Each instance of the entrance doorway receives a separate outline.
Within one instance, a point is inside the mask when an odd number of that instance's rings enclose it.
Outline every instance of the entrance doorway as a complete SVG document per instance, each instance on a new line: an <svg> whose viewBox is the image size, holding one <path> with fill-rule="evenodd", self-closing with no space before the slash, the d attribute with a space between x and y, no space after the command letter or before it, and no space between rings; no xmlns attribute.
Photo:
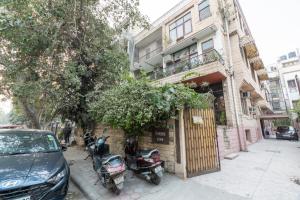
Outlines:
<svg viewBox="0 0 300 200"><path fill-rule="evenodd" d="M184 114L185 144L186 142L186 163L187 177L191 177L203 174L214 172L220 170L220 163L218 147L216 127L214 111L213 109L207 109L203 110L195 109L185 109Z"/></svg>

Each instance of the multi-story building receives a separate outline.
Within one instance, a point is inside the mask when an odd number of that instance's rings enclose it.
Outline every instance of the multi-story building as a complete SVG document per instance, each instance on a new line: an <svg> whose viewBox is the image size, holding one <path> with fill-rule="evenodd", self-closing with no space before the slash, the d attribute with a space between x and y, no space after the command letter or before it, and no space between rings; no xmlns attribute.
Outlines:
<svg viewBox="0 0 300 200"><path fill-rule="evenodd" d="M280 56L276 64L271 65L268 67L269 75L271 78L269 82L270 86L274 86L271 91L272 95L276 97L278 96L278 98L272 99L272 103L275 110L280 109L287 111L294 108L296 103L300 100L300 57L299 50L295 50L285 55Z"/></svg>
<svg viewBox="0 0 300 200"><path fill-rule="evenodd" d="M287 99L285 99L285 95L284 94L282 85L279 72L278 64L277 63L267 66L269 79L267 85L268 85L270 92L270 103L271 103L273 108L273 112L277 114L287 114L288 109L287 106Z"/></svg>
<svg viewBox="0 0 300 200"><path fill-rule="evenodd" d="M262 133L259 117L263 113L272 109L267 101L265 87L263 82L268 79L267 72L259 55L258 50L241 8L237 0L183 0L154 22L148 30L144 30L135 35L133 40L132 63L131 71L138 77L143 70L152 80L154 84L189 82L193 83L195 90L200 93L212 91L215 97L215 112L220 156L247 149L247 145L262 138Z"/></svg>

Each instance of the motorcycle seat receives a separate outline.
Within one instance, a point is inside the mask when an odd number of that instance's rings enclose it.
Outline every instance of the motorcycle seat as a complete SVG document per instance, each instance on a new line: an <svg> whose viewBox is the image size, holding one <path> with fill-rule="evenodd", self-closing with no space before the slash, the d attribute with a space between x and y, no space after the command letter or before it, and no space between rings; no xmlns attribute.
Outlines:
<svg viewBox="0 0 300 200"><path fill-rule="evenodd" d="M108 155L104 155L102 158L102 164L105 164L116 158L117 158L121 157L118 155L106 154Z"/></svg>
<svg viewBox="0 0 300 200"><path fill-rule="evenodd" d="M156 149L150 149L148 150L140 150L137 154L137 156L140 156L145 158L150 157L152 153L157 152L159 151Z"/></svg>

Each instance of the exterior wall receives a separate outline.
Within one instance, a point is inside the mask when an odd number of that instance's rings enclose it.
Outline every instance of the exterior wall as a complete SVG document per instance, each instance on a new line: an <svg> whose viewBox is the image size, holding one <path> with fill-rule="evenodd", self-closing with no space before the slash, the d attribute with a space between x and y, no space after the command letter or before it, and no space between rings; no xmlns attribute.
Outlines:
<svg viewBox="0 0 300 200"><path fill-rule="evenodd" d="M201 43L209 39L213 39L214 43L214 47L220 54L225 62L222 66L219 62L207 64L191 70L192 71L199 72L202 76L216 72L220 72L224 77L221 81L223 82L223 87L226 111L227 122L227 126L218 126L217 130L220 154L221 159L228 154L242 150L246 150L247 146L245 130L249 130L251 143L256 142L262 138L262 134L259 118L260 112L256 111L256 118L252 115L243 115L240 94L246 81L251 89L252 98L247 100L248 108L252 103L255 107L259 108L258 102L263 100L267 104L265 93L261 88L261 83L258 78L256 70L254 73L254 78L253 78L249 61L241 51L241 38L247 35L252 37L251 33L248 26L245 18L236 0L226 0L229 6L229 12L233 13L229 20L230 47L228 46L227 35L222 15L219 11L219 4L225 5L225 0L209 0L211 16L205 19L200 21L198 8L199 0L188 0L183 1L167 13L154 24L158 28L152 27L149 32L145 31L135 37L137 43L148 37L153 33L155 29L162 28L163 55L166 56L171 52L173 53L185 47L182 41L170 43L169 38L169 26L178 19L191 11L192 17L192 32L184 36L184 40L192 39L192 42L197 43L198 50L198 54L202 54ZM182 72L155 81L154 84L159 85L167 83L178 83L182 81L182 77L188 72ZM233 81L230 80L230 55L232 56L233 66ZM208 27L214 27L214 31L212 31L207 34L200 34ZM231 93L233 88L234 95ZM167 65L162 63L164 67Z"/></svg>
<svg viewBox="0 0 300 200"><path fill-rule="evenodd" d="M296 76L300 77L300 55L299 50L297 50L293 52L295 52L296 56L292 58L286 58L289 56L285 55L286 59L282 60L281 58L274 64L268 66L268 73L272 80L271 80L269 84L272 92L273 94L277 94L280 98L276 98L272 100L275 102L281 101L280 102L281 113L284 112L289 109L293 109L293 101L295 101L300 100L300 95L299 90L297 84L295 85L297 86L296 91L290 91L289 87L288 86L288 81L291 80L296 80L295 76ZM274 82L279 79L279 84L277 84L275 88L274 86ZM273 85L273 88L270 86Z"/></svg>
<svg viewBox="0 0 300 200"><path fill-rule="evenodd" d="M291 80L295 80L295 76L296 76L300 77L300 64L293 66L288 66L280 70L281 76L282 85L284 90L285 96L287 97L288 101L288 105L290 105L290 109L293 109L293 101L296 101L300 99L300 96L297 84L296 82L296 86L297 86L295 91L291 91L288 86L288 81Z"/></svg>
<svg viewBox="0 0 300 200"><path fill-rule="evenodd" d="M159 41L155 41L145 47L139 49L138 53L139 57L138 56L139 60L139 61L143 61L146 60L147 49L150 49L150 53L156 50L161 47L161 43Z"/></svg>
<svg viewBox="0 0 300 200"><path fill-rule="evenodd" d="M145 133L144 136L140 137L139 140L139 148L144 149L150 149L157 148L160 152L161 159L165 161L165 170L171 173L175 173L175 160L176 156L175 145L175 121L171 119L168 123L169 131L169 145L160 144L156 144L152 143L151 133ZM121 130L116 129L112 129L108 127L100 125L98 125L95 131L95 134L97 137L102 136L104 128L108 128L108 130L105 134L105 136L110 136L110 137L107 142L110 146L110 152L116 154L118 154L124 156L124 149L125 135L123 131Z"/></svg>

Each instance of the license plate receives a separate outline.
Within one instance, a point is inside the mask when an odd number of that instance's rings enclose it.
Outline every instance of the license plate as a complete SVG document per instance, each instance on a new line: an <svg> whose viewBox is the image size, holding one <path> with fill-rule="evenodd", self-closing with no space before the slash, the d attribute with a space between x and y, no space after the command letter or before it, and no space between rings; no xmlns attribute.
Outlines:
<svg viewBox="0 0 300 200"><path fill-rule="evenodd" d="M162 171L162 167L160 166L156 167L154 170L154 172L157 173L161 171Z"/></svg>
<svg viewBox="0 0 300 200"><path fill-rule="evenodd" d="M31 197L29 196L25 196L27 197L23 197L15 199L13 200L31 200Z"/></svg>
<svg viewBox="0 0 300 200"><path fill-rule="evenodd" d="M119 184L123 182L124 182L124 176L120 176L114 179L115 184Z"/></svg>

